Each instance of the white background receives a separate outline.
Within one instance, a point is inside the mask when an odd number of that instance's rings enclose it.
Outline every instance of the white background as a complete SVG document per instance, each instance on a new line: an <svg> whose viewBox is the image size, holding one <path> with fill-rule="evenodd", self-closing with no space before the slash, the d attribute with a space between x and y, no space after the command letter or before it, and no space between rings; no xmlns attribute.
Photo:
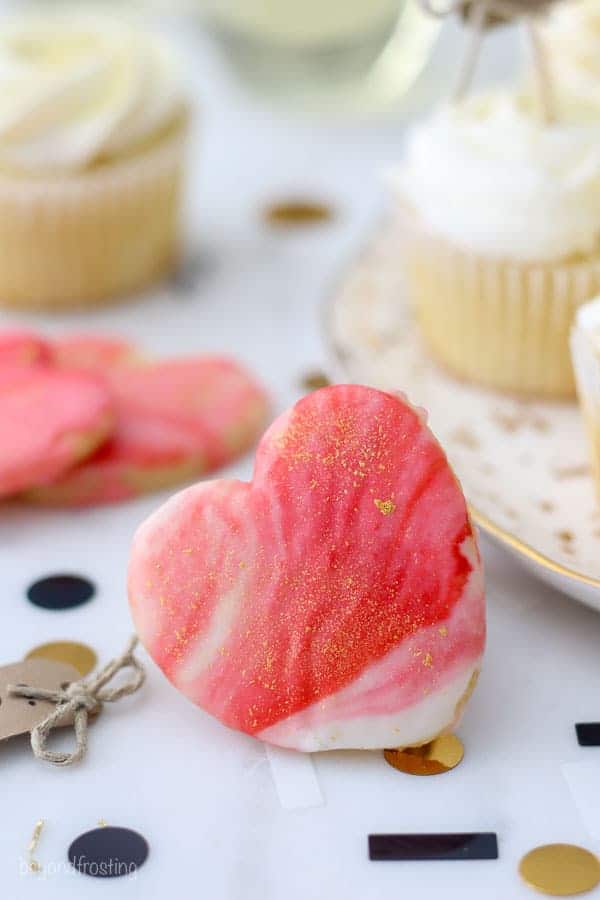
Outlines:
<svg viewBox="0 0 600 900"><path fill-rule="evenodd" d="M428 779L406 777L388 767L379 753L325 753L314 758L326 805L292 813L280 807L262 744L229 731L182 699L149 661L147 686L136 696L107 709L92 729L89 755L82 765L62 771L32 759L26 739L0 747L0 889L7 900L97 897L128 898L210 898L214 900L306 900L312 898L375 900L384 896L508 900L532 895L516 876L519 858L533 846L549 841L571 841L599 850L581 817L561 771L561 764L591 760L590 790L600 782L600 751L576 746L574 721L600 719L600 617L525 575L510 558L484 541L489 601L489 645L481 680L459 732L467 748L464 763L451 774ZM195 34L177 34L198 96L199 118L192 152L188 215L192 256L201 251L197 286L186 294L166 289L141 302L108 311L49 320L18 320L56 332L64 328L116 330L157 352L228 351L248 362L270 387L278 411L300 396L299 379L307 369L327 363L319 315L336 277L381 210L380 170L400 155L403 124L398 117L364 127L287 120L240 95ZM0 571L2 576L0 661L15 662L36 644L55 639L80 640L94 646L103 662L122 649L131 631L125 595L125 574L132 531L163 498L152 496L120 507L64 513L4 507L0 516ZM499 833L500 861L464 863L369 863L366 857L368 832L491 830ZM107 883L64 871L68 843L100 820L141 830L150 843L151 857L136 877ZM259 222L262 204L291 192L329 198L341 212L336 225L293 235L269 232ZM98 597L81 609L57 613L41 611L26 602L23 591L34 578L60 571L82 572L98 583ZM457 34L448 33L416 97L424 104L456 69ZM24 876L19 868L36 819L47 820L37 855L46 873ZM487 69L500 69L508 58L508 37L493 38L486 56ZM249 459L228 472L248 478L252 467Z"/></svg>

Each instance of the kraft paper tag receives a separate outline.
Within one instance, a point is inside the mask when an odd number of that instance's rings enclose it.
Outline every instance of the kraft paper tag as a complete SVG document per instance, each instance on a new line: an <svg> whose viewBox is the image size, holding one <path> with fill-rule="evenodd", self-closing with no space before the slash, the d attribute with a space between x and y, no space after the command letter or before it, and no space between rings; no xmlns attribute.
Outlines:
<svg viewBox="0 0 600 900"><path fill-rule="evenodd" d="M54 704L48 701L30 700L25 697L8 695L8 685L24 685L51 690L59 689L62 685L81 679L80 673L72 665L39 658L32 658L0 668L0 741L28 733L36 726L45 720L54 709ZM67 716L58 723L61 727L73 724L73 716Z"/></svg>

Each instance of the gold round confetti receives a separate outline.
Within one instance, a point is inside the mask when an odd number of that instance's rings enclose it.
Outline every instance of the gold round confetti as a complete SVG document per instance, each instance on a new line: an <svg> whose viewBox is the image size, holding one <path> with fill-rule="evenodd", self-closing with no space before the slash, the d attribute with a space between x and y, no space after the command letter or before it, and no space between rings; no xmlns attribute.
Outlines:
<svg viewBox="0 0 600 900"><path fill-rule="evenodd" d="M520 861L519 872L524 881L531 887L543 893L553 896L572 896L592 890L600 883L600 861L594 854L583 848L574 845L557 843L541 846L531 851Z"/></svg>
<svg viewBox="0 0 600 900"><path fill-rule="evenodd" d="M93 649L82 643L65 641L47 643L36 647L27 653L26 659L39 658L70 664L79 671L82 676L87 675L96 666L97 656Z"/></svg>
<svg viewBox="0 0 600 900"><path fill-rule="evenodd" d="M315 370L306 373L301 380L301 385L307 392L317 390L329 386L331 382L325 373Z"/></svg>
<svg viewBox="0 0 600 900"><path fill-rule="evenodd" d="M289 227L325 224L335 216L332 208L319 201L292 198L271 204L264 211L264 217L267 223L272 226Z"/></svg>
<svg viewBox="0 0 600 900"><path fill-rule="evenodd" d="M391 766L407 774L423 776L441 774L453 769L462 761L464 754L463 744L457 736L452 734L445 734L435 739L431 742L422 746L400 750L389 749L384 751L384 757Z"/></svg>

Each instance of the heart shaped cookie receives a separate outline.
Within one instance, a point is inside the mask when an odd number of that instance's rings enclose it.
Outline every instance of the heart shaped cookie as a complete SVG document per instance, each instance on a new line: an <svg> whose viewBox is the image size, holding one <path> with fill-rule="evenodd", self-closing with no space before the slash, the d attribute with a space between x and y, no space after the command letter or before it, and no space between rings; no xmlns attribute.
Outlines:
<svg viewBox="0 0 600 900"><path fill-rule="evenodd" d="M108 389L100 379L88 373L59 371L36 361L26 362L15 342L11 348L5 347L6 356L12 358L10 363L0 363L0 418L3 439L0 443L0 498L53 481L94 450L107 438L113 427L113 405Z"/></svg>
<svg viewBox="0 0 600 900"><path fill-rule="evenodd" d="M122 501L152 490L157 490L186 481L226 464L248 448L258 437L266 419L268 403L264 390L238 363L225 357L205 356L183 359L148 361L140 357L135 348L120 339L78 336L55 341L52 346L53 360L58 367L84 369L101 374L106 382L115 406L117 420L114 434L97 452L52 484L28 493L27 499L34 502L62 506L81 506Z"/></svg>
<svg viewBox="0 0 600 900"><path fill-rule="evenodd" d="M135 536L129 570L130 607L140 638L165 674L184 694L227 725L278 745L303 750L393 747L424 743L456 723L479 669L485 638L483 579L477 543L460 487L439 445L423 421L423 415L399 397L362 386L339 385L311 393L273 423L259 445L252 483L228 480L204 482L177 494L143 524Z"/></svg>
<svg viewBox="0 0 600 900"><path fill-rule="evenodd" d="M20 331L12 331L0 332L0 366L13 365L26 366L45 361L50 358L48 346L44 341L32 332L18 330Z"/></svg>

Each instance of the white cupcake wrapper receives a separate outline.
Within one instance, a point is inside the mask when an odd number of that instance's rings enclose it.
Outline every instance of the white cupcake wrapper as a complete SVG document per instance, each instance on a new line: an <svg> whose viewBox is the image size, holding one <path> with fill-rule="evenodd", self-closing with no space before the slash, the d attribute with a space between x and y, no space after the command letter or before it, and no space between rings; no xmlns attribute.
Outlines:
<svg viewBox="0 0 600 900"><path fill-rule="evenodd" d="M586 332L582 328L575 326L571 336L571 350L576 379L578 396L589 440L592 464L600 493L600 351Z"/></svg>
<svg viewBox="0 0 600 900"><path fill-rule="evenodd" d="M407 279L424 335L435 356L452 371L466 379L514 392L559 398L573 395L575 389L569 347L569 333L578 307L600 291L600 256L582 261L532 264L484 257L458 248L428 230L409 214L403 215L401 246L407 269Z"/></svg>
<svg viewBox="0 0 600 900"><path fill-rule="evenodd" d="M152 281L173 264L176 253L177 227L185 142L185 127L180 127L143 153L75 175L36 179L0 175L0 304L20 308L56 309L115 299Z"/></svg>

